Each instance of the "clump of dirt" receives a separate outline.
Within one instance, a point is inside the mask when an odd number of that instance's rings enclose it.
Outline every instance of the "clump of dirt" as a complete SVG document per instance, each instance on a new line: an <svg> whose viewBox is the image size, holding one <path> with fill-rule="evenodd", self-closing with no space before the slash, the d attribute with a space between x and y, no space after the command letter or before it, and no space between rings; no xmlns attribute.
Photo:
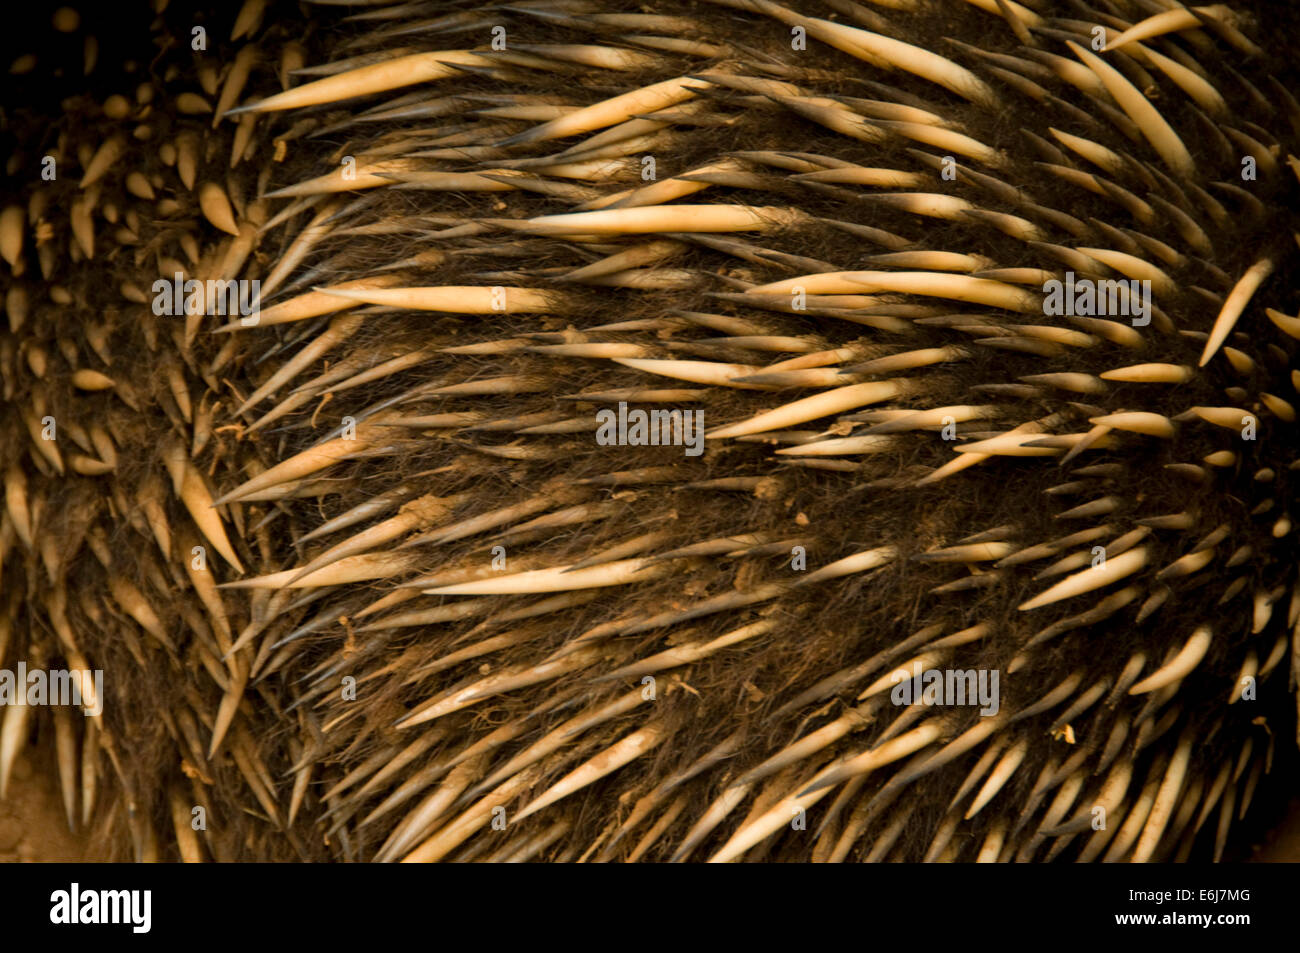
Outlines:
<svg viewBox="0 0 1300 953"><path fill-rule="evenodd" d="M87 845L84 833L75 834L69 831L55 774L34 763L26 752L17 758L4 800L0 802L0 863L25 862L76 862L96 859L87 855Z"/></svg>

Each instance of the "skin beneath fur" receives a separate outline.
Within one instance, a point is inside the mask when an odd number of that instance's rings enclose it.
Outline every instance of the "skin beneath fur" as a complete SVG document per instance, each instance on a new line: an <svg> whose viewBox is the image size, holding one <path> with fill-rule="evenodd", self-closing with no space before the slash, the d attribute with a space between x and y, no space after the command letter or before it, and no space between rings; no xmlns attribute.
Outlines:
<svg viewBox="0 0 1300 953"><path fill-rule="evenodd" d="M176 38L114 103L82 99L61 117L14 116L16 187L0 220L8 327L2 336L0 665L104 670L103 715L2 712L0 768L34 729L59 735L69 812L109 850L141 859L552 860L1149 860L1217 857L1295 724L1296 531L1296 200L1300 118L1284 36L1243 15L1098 50L1158 10L1139 2L1011 4L1013 23L978 6L679 1L634 14L583 3L419 4L419 10L245 5L243 14L167 9L148 34ZM601 410L702 412L704 453L673 440L597 440ZM1047 314L1046 283L1145 280L1145 314ZM181 279L259 281L258 314L184 314L169 286ZM923 693L927 671L996 674L994 707ZM57 157L58 178L40 179L41 156ZM211 42L188 48L195 23Z"/></svg>

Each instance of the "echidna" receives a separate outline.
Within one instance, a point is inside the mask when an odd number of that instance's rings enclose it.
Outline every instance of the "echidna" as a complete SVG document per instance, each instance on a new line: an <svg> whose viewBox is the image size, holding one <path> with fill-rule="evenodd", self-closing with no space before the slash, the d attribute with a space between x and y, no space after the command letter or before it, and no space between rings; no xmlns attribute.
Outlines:
<svg viewBox="0 0 1300 953"><path fill-rule="evenodd" d="M92 11L56 13L60 35L14 62L3 122L12 145L0 229L4 275L0 667L103 671L101 713L9 704L0 723L0 781L31 734L53 738L69 822L94 829L106 853L143 859L554 860L1144 860L1218 856L1293 727L1300 646L1296 508L1300 105L1293 94L1296 13L1154 0L675 0L629 5L590 0L245 3L215 10L159 0L109 44L97 42ZM49 61L71 43L75 63L57 77Z"/></svg>

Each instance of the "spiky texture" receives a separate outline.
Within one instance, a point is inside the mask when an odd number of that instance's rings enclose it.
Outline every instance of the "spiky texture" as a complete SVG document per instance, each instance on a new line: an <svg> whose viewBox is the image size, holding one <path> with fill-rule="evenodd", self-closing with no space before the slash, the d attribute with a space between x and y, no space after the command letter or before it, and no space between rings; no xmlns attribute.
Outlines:
<svg viewBox="0 0 1300 953"><path fill-rule="evenodd" d="M105 106L76 99L60 121L21 113L2 234L9 327L0 340L5 491L0 660L105 669L103 717L75 720L76 813L137 857L416 859L1165 859L1220 851L1281 743L1291 744L1297 588L1295 508L1299 110L1285 29L1214 8L1201 26L1095 50L1095 26L1110 39L1173 5L1142 0L886 3L667 0L640 14L584 0L317 6L303 23L292 5L248 2L234 43L228 18L207 18L211 47L189 50L191 15L171 9L152 28L165 42L143 93ZM1086 279L1151 279L1152 320L1045 316L1043 284L1070 271ZM628 406L703 410L707 449L600 445L596 412ZM890 672L925 668L998 671L1001 711L894 704ZM153 280L261 279L261 320L155 314ZM25 738L18 709L5 710L3 732ZM38 177L43 154L59 159L56 181ZM192 806L207 807L208 830L190 831Z"/></svg>

